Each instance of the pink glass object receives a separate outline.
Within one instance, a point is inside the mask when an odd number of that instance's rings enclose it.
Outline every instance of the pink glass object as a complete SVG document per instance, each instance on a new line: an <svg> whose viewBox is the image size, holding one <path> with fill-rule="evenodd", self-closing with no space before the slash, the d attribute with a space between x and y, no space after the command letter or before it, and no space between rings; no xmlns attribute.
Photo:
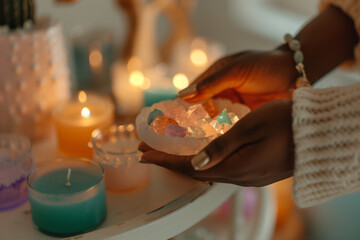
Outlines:
<svg viewBox="0 0 360 240"><path fill-rule="evenodd" d="M31 154L31 144L29 139L25 137L17 135L0 135L0 211L8 210L19 206L28 200L28 190L26 186L26 179L33 167L33 162Z"/></svg>
<svg viewBox="0 0 360 240"><path fill-rule="evenodd" d="M114 125L109 128L101 129L97 129L92 132L92 143L94 160L98 161L103 166L105 173L105 183L107 191L118 193L130 192L141 189L149 183L150 177L150 170L149 165L139 163L142 153L137 149L140 141L136 133L134 124L130 123L131 124Z"/></svg>

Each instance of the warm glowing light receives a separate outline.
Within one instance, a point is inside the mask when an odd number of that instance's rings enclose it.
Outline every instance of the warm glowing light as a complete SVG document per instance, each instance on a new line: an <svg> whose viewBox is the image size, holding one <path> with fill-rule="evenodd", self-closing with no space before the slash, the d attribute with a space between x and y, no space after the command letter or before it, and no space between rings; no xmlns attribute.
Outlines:
<svg viewBox="0 0 360 240"><path fill-rule="evenodd" d="M140 59L137 57L131 57L128 62L127 65L127 67L129 71L133 71L138 70L142 68L142 64Z"/></svg>
<svg viewBox="0 0 360 240"><path fill-rule="evenodd" d="M144 90L145 90L149 88L150 88L151 84L151 80L149 78L145 77L144 80L143 84L139 87Z"/></svg>
<svg viewBox="0 0 360 240"><path fill-rule="evenodd" d="M145 79L143 74L141 74L143 73L139 71L135 71L131 73L129 79L130 83L135 86L139 87L143 85Z"/></svg>
<svg viewBox="0 0 360 240"><path fill-rule="evenodd" d="M198 48L199 49L205 49L207 48L207 44L205 40L205 39L198 37L194 39L191 44L191 48L194 49Z"/></svg>
<svg viewBox="0 0 360 240"><path fill-rule="evenodd" d="M129 126L128 124L126 128L128 132L130 132L134 131L135 128L133 124L129 124Z"/></svg>
<svg viewBox="0 0 360 240"><path fill-rule="evenodd" d="M83 107L81 111L81 116L84 118L89 119L91 116L91 110L90 112L89 108L85 107Z"/></svg>
<svg viewBox="0 0 360 240"><path fill-rule="evenodd" d="M80 103L85 103L87 99L87 96L85 92L81 90L82 91L79 91L78 95L78 99Z"/></svg>
<svg viewBox="0 0 360 240"><path fill-rule="evenodd" d="M190 58L192 63L197 66L202 66L206 64L208 60L206 53L203 50L199 49L194 49L191 53Z"/></svg>
<svg viewBox="0 0 360 240"><path fill-rule="evenodd" d="M90 66L96 68L96 67L100 67L102 64L103 59L102 54L99 50L100 49L94 49L90 51L89 60Z"/></svg>
<svg viewBox="0 0 360 240"><path fill-rule="evenodd" d="M181 90L189 86L189 81L186 75L182 73L180 73L176 74L173 78L173 82L174 86L178 89Z"/></svg>

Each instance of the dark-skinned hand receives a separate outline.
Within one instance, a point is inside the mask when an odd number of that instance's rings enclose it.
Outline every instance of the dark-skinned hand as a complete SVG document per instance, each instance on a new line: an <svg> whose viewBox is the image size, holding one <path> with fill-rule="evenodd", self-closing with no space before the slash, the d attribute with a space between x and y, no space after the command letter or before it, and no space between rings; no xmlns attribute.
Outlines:
<svg viewBox="0 0 360 240"><path fill-rule="evenodd" d="M181 156L173 155L158 151L151 148L144 143L140 144L139 149L144 152L141 161L155 164L183 174L202 181L231 183L243 186L263 186L289 177L293 175L294 158L292 134L291 100L279 100L268 103L256 109L240 120L225 134L216 139L207 146L204 150L211 159L208 165L201 170L194 170L191 161L194 156Z"/></svg>

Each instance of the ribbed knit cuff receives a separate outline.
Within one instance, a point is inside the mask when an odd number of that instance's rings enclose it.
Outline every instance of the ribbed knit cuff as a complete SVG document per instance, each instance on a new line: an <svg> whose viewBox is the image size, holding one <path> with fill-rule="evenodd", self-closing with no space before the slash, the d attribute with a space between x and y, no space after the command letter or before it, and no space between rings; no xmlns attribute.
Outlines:
<svg viewBox="0 0 360 240"><path fill-rule="evenodd" d="M321 11L328 7L329 5L333 5L338 7L341 9L352 18L355 24L355 27L359 36L360 36L360 1L358 0L321 0L319 4L319 11ZM348 61L342 65L342 67L349 68L355 68L360 69L360 42L354 49L354 60Z"/></svg>
<svg viewBox="0 0 360 240"><path fill-rule="evenodd" d="M293 115L293 131L295 147L295 166L293 196L295 201L299 207L309 207L323 202L340 195L360 190L360 165L359 161L360 141L360 84L353 86L323 89L301 88L294 91L292 115Z"/></svg>

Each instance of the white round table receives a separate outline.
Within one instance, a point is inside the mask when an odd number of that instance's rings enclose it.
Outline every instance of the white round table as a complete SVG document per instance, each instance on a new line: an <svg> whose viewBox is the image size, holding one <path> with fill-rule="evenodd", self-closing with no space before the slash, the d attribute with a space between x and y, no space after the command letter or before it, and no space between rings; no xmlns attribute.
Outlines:
<svg viewBox="0 0 360 240"><path fill-rule="evenodd" d="M138 239L155 240L164 240L175 236L189 228L204 218L233 195L233 216L232 231L233 239L271 239L274 226L275 206L271 188L256 188L258 197L256 219L251 222L244 221L242 207L243 203L242 188L232 184L217 184L209 185L171 172L156 166L151 166L151 180L148 186L136 192L125 194L115 194L107 193L107 216L105 220L98 228L91 232L78 236L67 238L72 239L90 240L109 239L134 240ZM59 238L46 235L35 229L32 224L29 202L13 210L0 212L1 240L15 239L40 240ZM34 161L38 164L56 156L56 145L55 140L49 139L45 141L33 144Z"/></svg>

